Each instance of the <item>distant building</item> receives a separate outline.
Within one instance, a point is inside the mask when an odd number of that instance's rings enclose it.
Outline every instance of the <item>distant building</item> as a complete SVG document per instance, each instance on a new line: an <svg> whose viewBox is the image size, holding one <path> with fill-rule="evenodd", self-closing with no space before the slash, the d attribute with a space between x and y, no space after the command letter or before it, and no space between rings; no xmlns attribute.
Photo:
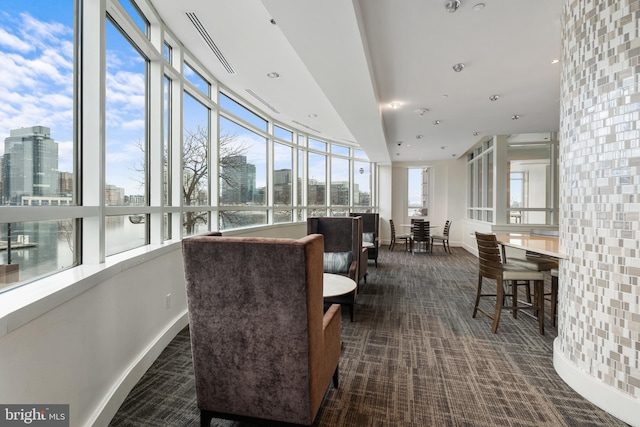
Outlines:
<svg viewBox="0 0 640 427"><path fill-rule="evenodd" d="M105 204L109 206L121 206L125 204L125 192L124 188L115 186L115 185L106 184L105 197Z"/></svg>
<svg viewBox="0 0 640 427"><path fill-rule="evenodd" d="M3 205L22 205L22 196L58 196L59 192L58 157L58 145L50 136L50 128L42 126L34 126L26 128L11 130L9 137L5 138L5 151L2 160L2 169Z"/></svg>
<svg viewBox="0 0 640 427"><path fill-rule="evenodd" d="M59 172L59 195L64 196L71 197L73 194L73 173L69 172Z"/></svg>
<svg viewBox="0 0 640 427"><path fill-rule="evenodd" d="M256 168L254 164L248 164L246 156L231 156L224 159L224 163L221 167L221 195L220 199L222 204L249 204L255 202L256 190Z"/></svg>

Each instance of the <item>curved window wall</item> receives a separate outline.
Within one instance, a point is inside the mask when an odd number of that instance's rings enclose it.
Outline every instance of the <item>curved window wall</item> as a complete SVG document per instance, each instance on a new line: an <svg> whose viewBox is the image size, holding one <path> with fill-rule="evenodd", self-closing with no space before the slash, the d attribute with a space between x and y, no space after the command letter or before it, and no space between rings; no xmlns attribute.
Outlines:
<svg viewBox="0 0 640 427"><path fill-rule="evenodd" d="M0 114L0 217L0 293L81 263L102 264L112 255L126 258L127 252L211 230L226 230L299 221L315 215L346 215L353 210L376 210L374 187L376 168L358 147L320 139L278 122L218 83L163 25L145 0L51 0L55 7L42 8L32 2L6 0L0 22L12 43L0 46L5 78L0 83L6 108Z"/></svg>

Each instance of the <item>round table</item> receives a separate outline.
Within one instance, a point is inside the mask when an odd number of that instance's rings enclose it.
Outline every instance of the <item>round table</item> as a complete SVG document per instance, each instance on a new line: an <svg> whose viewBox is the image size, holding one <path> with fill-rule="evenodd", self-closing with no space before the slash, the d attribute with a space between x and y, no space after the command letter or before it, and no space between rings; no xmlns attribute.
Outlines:
<svg viewBox="0 0 640 427"><path fill-rule="evenodd" d="M349 293L355 291L357 285L355 281L346 276L340 275L338 274L324 273L323 282L323 298L332 297L344 295Z"/></svg>

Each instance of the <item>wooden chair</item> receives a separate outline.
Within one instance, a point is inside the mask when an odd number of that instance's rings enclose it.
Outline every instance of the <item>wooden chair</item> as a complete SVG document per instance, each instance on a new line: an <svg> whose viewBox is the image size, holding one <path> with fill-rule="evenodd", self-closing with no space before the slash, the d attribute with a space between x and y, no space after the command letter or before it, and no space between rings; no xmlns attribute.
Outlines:
<svg viewBox="0 0 640 427"><path fill-rule="evenodd" d="M396 235L394 223L392 219L389 220L390 223L391 233L391 242L389 246L389 251L393 251L396 239L403 240L404 240L405 246L405 251L407 251L408 250L410 235L409 233L402 234L400 235Z"/></svg>
<svg viewBox="0 0 640 427"><path fill-rule="evenodd" d="M431 235L431 250L432 252L435 241L442 241L443 247L445 251L451 254L451 251L449 245L449 234L451 223L451 221L447 220L444 227L443 234L441 235Z"/></svg>
<svg viewBox="0 0 640 427"><path fill-rule="evenodd" d="M530 308L537 317L540 334L544 334L544 277L542 272L502 263L502 255L495 234L487 234L476 232L476 237L479 261L479 269L477 294L472 317L475 318L478 311L493 320L492 333L496 333L498 328L501 310L506 309L512 310L514 318L517 318L517 311ZM531 304L518 301L517 285L519 281L534 282L534 299ZM495 307L493 316L479 308L480 297L495 297ZM496 280L496 292L488 294L481 293L484 278ZM506 282L511 282L511 293L506 293ZM506 306L505 302L507 297L511 297L511 306Z"/></svg>
<svg viewBox="0 0 640 427"><path fill-rule="evenodd" d="M430 225L429 221L415 221L412 226L411 245L412 253L416 253L413 249L413 245L414 241L417 244L418 252L420 252L420 248L423 243L425 246L425 252L429 252L431 240L430 229Z"/></svg>
<svg viewBox="0 0 640 427"><path fill-rule="evenodd" d="M350 214L351 217L362 217L363 238L363 242L367 242L374 245L367 248L367 259L372 259L374 261L376 269L377 267L379 240L379 213L361 213L355 212Z"/></svg>

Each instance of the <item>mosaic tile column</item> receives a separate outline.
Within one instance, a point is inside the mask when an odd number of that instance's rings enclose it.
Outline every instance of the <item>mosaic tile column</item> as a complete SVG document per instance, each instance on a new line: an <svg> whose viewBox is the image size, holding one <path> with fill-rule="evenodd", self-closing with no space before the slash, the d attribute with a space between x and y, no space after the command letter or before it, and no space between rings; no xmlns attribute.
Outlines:
<svg viewBox="0 0 640 427"><path fill-rule="evenodd" d="M594 403L632 425L640 425L640 184L640 0L566 0L563 10L560 149L560 231L561 249L570 257L560 266L559 327L554 352L554 366L566 382Z"/></svg>

